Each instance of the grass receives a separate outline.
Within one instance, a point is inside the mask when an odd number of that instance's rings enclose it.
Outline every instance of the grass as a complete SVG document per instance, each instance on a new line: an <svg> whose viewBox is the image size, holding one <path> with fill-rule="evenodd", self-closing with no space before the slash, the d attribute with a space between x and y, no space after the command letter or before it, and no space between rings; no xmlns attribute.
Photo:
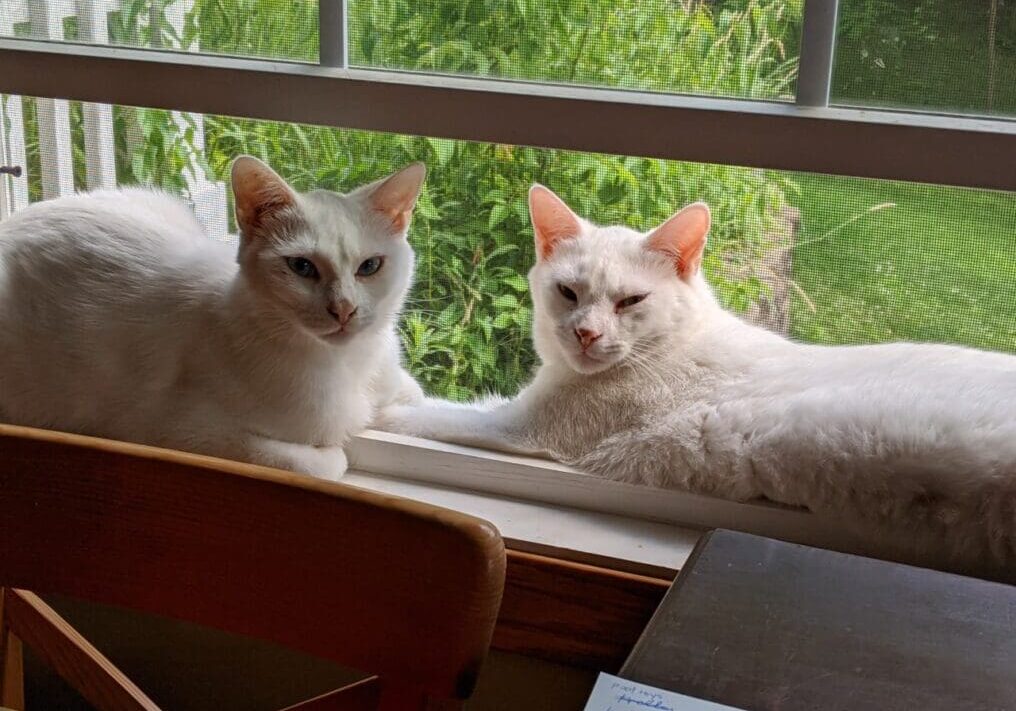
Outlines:
<svg viewBox="0 0 1016 711"><path fill-rule="evenodd" d="M807 297L795 296L792 306L792 333L797 339L822 343L852 343L900 340L950 342L1016 353L1016 194L816 175L798 175L801 195L794 201L802 211L802 228L794 254L794 278ZM988 4L951 0L857 0L843 5L834 76L834 99L839 102L1016 115L1016 4L1000 3L995 48L996 72L992 103L988 106ZM895 205L869 212L871 208L887 203Z"/></svg>
<svg viewBox="0 0 1016 711"><path fill-rule="evenodd" d="M994 82L990 81L991 46L989 42L990 4L987 0L856 0L840 4L842 17L838 37L833 89L834 102L864 105L1010 115L1016 114L1016 3L999 2L997 8L994 48Z"/></svg>
<svg viewBox="0 0 1016 711"><path fill-rule="evenodd" d="M794 296L792 333L797 339L822 343L881 342L895 340L954 342L983 348L1016 352L1016 248L1016 194L815 175L800 175L802 223L794 258L794 279L815 306L815 312L803 296ZM824 237L829 231L871 207L887 203L895 205L863 215L848 226Z"/></svg>

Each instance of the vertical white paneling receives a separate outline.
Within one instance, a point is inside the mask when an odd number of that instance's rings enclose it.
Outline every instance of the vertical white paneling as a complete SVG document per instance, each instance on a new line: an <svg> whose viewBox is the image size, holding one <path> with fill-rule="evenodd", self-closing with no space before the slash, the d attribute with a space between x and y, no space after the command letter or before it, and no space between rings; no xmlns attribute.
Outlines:
<svg viewBox="0 0 1016 711"><path fill-rule="evenodd" d="M14 36L14 26L28 21L28 13L26 0L0 0L0 36Z"/></svg>
<svg viewBox="0 0 1016 711"><path fill-rule="evenodd" d="M2 102L7 121L7 131L0 146L3 150L4 159L7 164L21 166L23 170L21 178L7 179L8 195L8 203L12 213L29 205L28 186L28 167L26 157L26 141L23 114L22 97L14 95L5 95Z"/></svg>
<svg viewBox="0 0 1016 711"><path fill-rule="evenodd" d="M39 145L43 199L49 199L72 194L74 190L73 171L73 156L70 133L69 104L65 100L43 99L36 99L39 136Z"/></svg>
<svg viewBox="0 0 1016 711"><path fill-rule="evenodd" d="M226 189L223 183L209 181L201 165L205 145L203 116L199 114L184 114L173 111L172 119L182 133L193 125L194 131L190 144L191 154L188 166L184 170L184 178L187 184L187 192L196 214L209 236L219 240L227 239L228 226ZM187 51L199 51L199 46L181 46L185 17L193 8L194 0L154 0L152 22L159 20L156 14L160 2L166 22L172 30L172 36L161 37L162 45L171 45L175 48Z"/></svg>
<svg viewBox="0 0 1016 711"><path fill-rule="evenodd" d="M43 197L49 199L74 193L72 150L68 102L64 100L40 98L36 100L38 119L39 143ZM28 12L33 37L40 39L63 39L63 19L73 14L73 8L69 0L28 0Z"/></svg>
<svg viewBox="0 0 1016 711"><path fill-rule="evenodd" d="M0 174L0 221L8 216L13 212L13 207L11 201L9 184L13 181L10 176ZM6 102L4 95L0 94L0 166L8 164L7 151L7 135L5 111L4 107Z"/></svg>
<svg viewBox="0 0 1016 711"><path fill-rule="evenodd" d="M115 148L113 114L112 106L106 104L84 103L83 108L84 132L84 147L86 158L86 184L89 189L110 189L116 186ZM79 29L79 39L83 42L99 44L109 44L108 15L112 8L109 0L76 0L76 11Z"/></svg>
<svg viewBox="0 0 1016 711"><path fill-rule="evenodd" d="M26 158L22 100L21 96L0 94L0 163L21 166L23 171L21 178L0 178L0 217L27 206L28 202L28 169ZM0 36L13 36L15 25L28 22L28 10L26 0L0 0Z"/></svg>
<svg viewBox="0 0 1016 711"><path fill-rule="evenodd" d="M203 226L207 234L214 239L228 241L232 239L228 233L228 206L225 183L218 181L209 181L205 180L190 187L192 202L196 216Z"/></svg>

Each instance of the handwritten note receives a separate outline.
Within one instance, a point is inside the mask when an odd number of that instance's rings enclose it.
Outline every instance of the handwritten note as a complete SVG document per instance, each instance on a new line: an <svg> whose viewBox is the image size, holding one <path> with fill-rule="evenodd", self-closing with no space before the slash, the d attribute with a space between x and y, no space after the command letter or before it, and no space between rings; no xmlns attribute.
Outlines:
<svg viewBox="0 0 1016 711"><path fill-rule="evenodd" d="M739 711L731 707L648 686L603 673L600 673L584 711Z"/></svg>

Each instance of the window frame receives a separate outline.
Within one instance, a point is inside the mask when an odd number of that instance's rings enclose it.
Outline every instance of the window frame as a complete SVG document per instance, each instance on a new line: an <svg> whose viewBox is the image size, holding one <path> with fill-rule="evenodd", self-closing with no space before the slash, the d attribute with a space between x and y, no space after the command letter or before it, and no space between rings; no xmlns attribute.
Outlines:
<svg viewBox="0 0 1016 711"><path fill-rule="evenodd" d="M346 0L320 0L320 62L316 64L0 37L0 93L124 105L454 139L648 157L684 161L1016 191L1016 120L938 113L829 106L829 95L837 12L837 0L805 0L796 102L761 101L349 67ZM726 527L844 550L860 549L839 523L797 510L761 504L732 502L675 491L664 491L603 480L555 463L369 431L355 438L348 451L352 469L463 490L601 512L695 529Z"/></svg>
<svg viewBox="0 0 1016 711"><path fill-rule="evenodd" d="M766 169L799 171L1012 191L1016 190L1016 120L937 113L803 105L786 102L733 99L384 70L339 68L312 64L10 38L0 40L0 93L84 101L453 139L635 156Z"/></svg>

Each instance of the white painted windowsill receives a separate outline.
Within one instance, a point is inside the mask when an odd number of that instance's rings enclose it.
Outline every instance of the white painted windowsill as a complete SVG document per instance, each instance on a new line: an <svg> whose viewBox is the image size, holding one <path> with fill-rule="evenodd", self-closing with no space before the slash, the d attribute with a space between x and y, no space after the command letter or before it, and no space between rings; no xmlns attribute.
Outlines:
<svg viewBox="0 0 1016 711"><path fill-rule="evenodd" d="M410 498L475 515L494 523L511 547L655 576L671 576L682 567L702 531L714 528L729 528L827 548L852 551L858 545L836 524L807 512L764 503L740 503L682 492L608 481L548 460L506 454L370 430L355 438L347 450L350 469L342 481L355 486Z"/></svg>

